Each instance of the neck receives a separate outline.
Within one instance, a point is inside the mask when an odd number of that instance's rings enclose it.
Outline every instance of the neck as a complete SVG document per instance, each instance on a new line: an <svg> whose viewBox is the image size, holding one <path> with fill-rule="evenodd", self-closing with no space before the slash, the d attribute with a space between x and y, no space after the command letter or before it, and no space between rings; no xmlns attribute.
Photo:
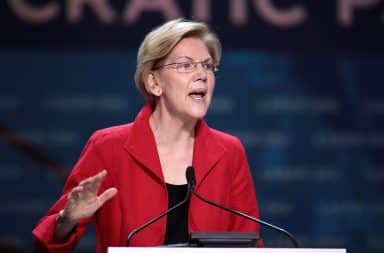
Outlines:
<svg viewBox="0 0 384 253"><path fill-rule="evenodd" d="M177 117L166 111L159 109L159 106L157 106L150 117L149 121L150 125L155 137L156 142L158 146L167 148L178 147L181 145L188 145L192 143L194 139L195 133L195 126L198 120L184 120Z"/></svg>

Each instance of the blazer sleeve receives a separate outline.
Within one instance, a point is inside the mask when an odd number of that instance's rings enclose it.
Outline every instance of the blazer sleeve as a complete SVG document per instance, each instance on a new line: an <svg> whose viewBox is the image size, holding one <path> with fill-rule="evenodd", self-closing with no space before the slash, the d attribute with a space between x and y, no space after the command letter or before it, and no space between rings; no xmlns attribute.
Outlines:
<svg viewBox="0 0 384 253"><path fill-rule="evenodd" d="M240 141L237 138L234 147L235 149L233 157L232 177L231 194L231 207L237 210L254 217L258 218L260 217L259 212L258 202L257 201L255 188L244 148ZM231 223L231 231L260 232L260 225L251 221L238 216L234 216ZM263 246L263 243L261 239L258 244L259 247Z"/></svg>
<svg viewBox="0 0 384 253"><path fill-rule="evenodd" d="M92 221L93 217L80 220L74 229L70 233L66 240L60 243L54 242L53 237L56 224L56 221L59 211L64 208L68 195L72 190L76 186L84 179L94 175L105 168L95 145L95 133L88 141L82 151L79 159L69 176L65 184L62 194L56 203L52 206L44 217L40 219L37 225L32 232L34 248L36 252L69 253L76 245L85 231L88 224ZM100 193L106 189L105 182L103 182L99 190ZM104 181L109 181L105 177Z"/></svg>

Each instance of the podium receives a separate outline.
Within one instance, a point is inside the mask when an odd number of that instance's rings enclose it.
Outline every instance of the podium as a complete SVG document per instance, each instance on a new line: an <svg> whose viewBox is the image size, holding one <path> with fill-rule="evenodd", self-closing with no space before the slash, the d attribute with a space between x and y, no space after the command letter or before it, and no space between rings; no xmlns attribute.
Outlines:
<svg viewBox="0 0 384 253"><path fill-rule="evenodd" d="M221 248L187 247L109 247L107 253L346 253L346 249L333 249L299 248Z"/></svg>

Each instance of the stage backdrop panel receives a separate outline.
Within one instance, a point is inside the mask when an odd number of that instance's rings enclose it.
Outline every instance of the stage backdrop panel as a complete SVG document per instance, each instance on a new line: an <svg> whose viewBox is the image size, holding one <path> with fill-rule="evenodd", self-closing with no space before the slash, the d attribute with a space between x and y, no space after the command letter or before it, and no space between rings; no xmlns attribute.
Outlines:
<svg viewBox="0 0 384 253"><path fill-rule="evenodd" d="M0 2L0 155L0 243L17 249L21 252L31 252L31 232L36 223L60 195L65 179L78 157L85 142L95 130L131 121L145 102L135 87L133 79L137 48L145 33L166 19L179 16L192 17L209 22L222 40L224 51L220 70L216 76L215 96L206 119L210 126L238 136L245 146L255 185L263 219L281 225L297 236L303 247L342 247L353 253L363 252L374 253L383 252L384 203L383 199L384 169L384 75L383 19L384 1L376 0L363 1L343 0L307 1L294 0L222 1L150 1L156 8L151 11L142 6L145 1L105 1L97 7L85 1L9 0ZM287 238L268 229L262 229L266 246L281 247L291 246ZM84 237L75 252L81 253L94 252L94 235L91 228Z"/></svg>

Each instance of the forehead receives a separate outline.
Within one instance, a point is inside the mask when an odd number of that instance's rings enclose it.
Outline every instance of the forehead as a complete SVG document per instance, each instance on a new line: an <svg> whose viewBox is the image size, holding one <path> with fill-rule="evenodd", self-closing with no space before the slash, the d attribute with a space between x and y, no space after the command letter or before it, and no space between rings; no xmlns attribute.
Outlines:
<svg viewBox="0 0 384 253"><path fill-rule="evenodd" d="M209 53L209 51L206 45L201 39L193 37L188 37L181 40L170 53L169 56L170 59L175 59L181 57L188 57L197 60L204 60L211 57Z"/></svg>

